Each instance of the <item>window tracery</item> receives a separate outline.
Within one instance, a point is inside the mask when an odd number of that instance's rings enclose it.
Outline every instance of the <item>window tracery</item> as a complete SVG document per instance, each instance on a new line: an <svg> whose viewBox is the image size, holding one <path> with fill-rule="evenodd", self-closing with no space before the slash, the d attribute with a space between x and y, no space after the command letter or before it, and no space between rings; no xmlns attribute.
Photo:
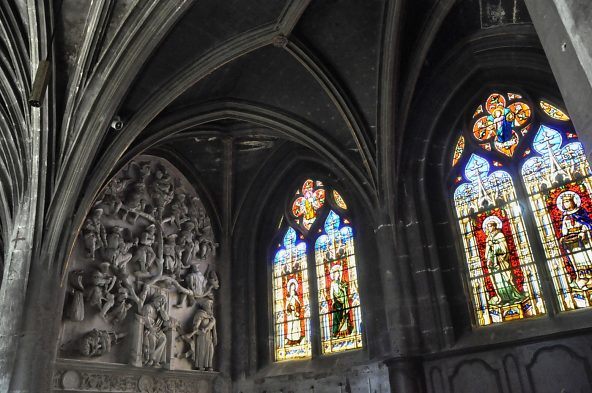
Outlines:
<svg viewBox="0 0 592 393"><path fill-rule="evenodd" d="M592 183L590 167L581 144L566 112L545 99L538 99L538 107L531 104L526 94L493 92L478 105L466 130L458 139L452 153L452 170L450 184L467 266L469 286L475 321L480 326L546 314L545 301L557 301L561 311L589 307L592 303L592 219L589 214L592 210ZM543 297L540 278L551 281L555 294L555 299ZM538 251L545 259L534 257Z"/></svg>
<svg viewBox="0 0 592 393"><path fill-rule="evenodd" d="M362 319L355 258L354 233L348 214L348 204L339 192L317 180L307 179L297 191L291 202L284 230L285 234L274 252L273 261L273 306L276 361L312 358L311 328L320 330L321 354L327 354L362 348ZM318 310L311 311L311 297L315 297ZM316 278L312 289L308 280L309 274Z"/></svg>

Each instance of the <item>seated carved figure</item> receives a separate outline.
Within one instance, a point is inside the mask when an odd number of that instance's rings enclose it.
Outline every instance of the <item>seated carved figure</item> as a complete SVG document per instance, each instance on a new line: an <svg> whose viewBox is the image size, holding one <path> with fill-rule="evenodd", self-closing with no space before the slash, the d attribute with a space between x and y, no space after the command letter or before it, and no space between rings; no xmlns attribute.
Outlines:
<svg viewBox="0 0 592 393"><path fill-rule="evenodd" d="M167 300L164 295L156 294L150 302L143 307L142 314L144 325L142 353L143 364L147 366L160 367L166 362L166 355L167 337L165 333L171 326L171 320L167 312L166 307Z"/></svg>

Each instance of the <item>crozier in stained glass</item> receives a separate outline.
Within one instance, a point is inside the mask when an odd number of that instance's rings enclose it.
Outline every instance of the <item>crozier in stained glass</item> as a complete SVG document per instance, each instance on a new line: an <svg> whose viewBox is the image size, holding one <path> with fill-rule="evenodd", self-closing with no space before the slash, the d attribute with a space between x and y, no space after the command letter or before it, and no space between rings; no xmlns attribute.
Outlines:
<svg viewBox="0 0 592 393"><path fill-rule="evenodd" d="M454 195L454 202L468 267L469 282L476 324L483 326L508 321L528 318L546 313L538 276L527 234L511 176L503 170L492 171L492 166L487 159L476 154L472 154L464 169L464 177L466 181L456 188Z"/></svg>

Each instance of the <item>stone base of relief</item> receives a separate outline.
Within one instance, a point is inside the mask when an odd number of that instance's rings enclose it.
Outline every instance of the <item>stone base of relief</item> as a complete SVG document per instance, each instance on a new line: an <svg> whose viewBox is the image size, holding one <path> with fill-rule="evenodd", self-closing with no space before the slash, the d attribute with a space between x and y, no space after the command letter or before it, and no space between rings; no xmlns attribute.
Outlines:
<svg viewBox="0 0 592 393"><path fill-rule="evenodd" d="M219 373L215 372L183 371L169 371L165 373L156 369L145 369L124 367L126 365L72 360L58 360L56 364L53 381L52 392L99 392L126 393L130 392L137 393L209 393L217 390L216 386L221 385Z"/></svg>

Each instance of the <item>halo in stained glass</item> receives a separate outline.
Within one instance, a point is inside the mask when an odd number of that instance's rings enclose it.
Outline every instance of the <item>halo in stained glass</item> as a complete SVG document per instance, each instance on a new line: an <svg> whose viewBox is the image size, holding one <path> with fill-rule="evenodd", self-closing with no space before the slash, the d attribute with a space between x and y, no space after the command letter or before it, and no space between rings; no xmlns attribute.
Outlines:
<svg viewBox="0 0 592 393"><path fill-rule="evenodd" d="M565 121L569 121L570 119L565 112L561 110L555 106L546 101L542 100L540 100L539 104L543 111L550 117L557 120Z"/></svg>
<svg viewBox="0 0 592 393"><path fill-rule="evenodd" d="M347 205L341 195L335 190L333 190L333 198L335 202L338 207L344 210L347 210Z"/></svg>
<svg viewBox="0 0 592 393"><path fill-rule="evenodd" d="M350 226L344 225L336 212L330 211L326 219L323 233L317 239L315 243L315 254L317 277L321 339L321 347L323 354L341 352L362 347L362 326L360 296L358 290L353 230Z"/></svg>

